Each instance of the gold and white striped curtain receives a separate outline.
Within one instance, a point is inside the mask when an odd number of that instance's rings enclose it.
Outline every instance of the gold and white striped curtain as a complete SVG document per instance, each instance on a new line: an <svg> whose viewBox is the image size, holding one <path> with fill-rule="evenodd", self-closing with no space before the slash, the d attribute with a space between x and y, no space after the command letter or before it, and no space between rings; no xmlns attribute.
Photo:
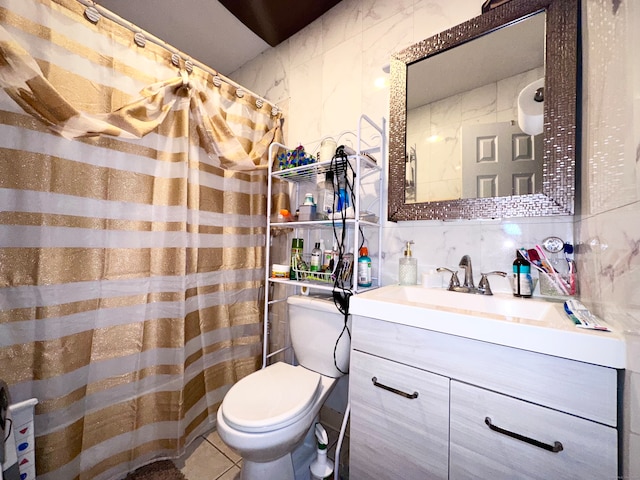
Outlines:
<svg viewBox="0 0 640 480"><path fill-rule="evenodd" d="M8 382L13 402L38 397L35 420L37 473L40 480L115 479L154 459L178 456L193 438L214 426L215 414L224 394L237 380L259 368L261 357L261 316L259 299L264 271L265 208L267 149L271 140L280 141L280 114L273 115L270 106L257 107L251 94L237 99L233 85L214 86L211 75L197 68L186 78L171 62L171 53L153 44L137 47L131 32L103 18L95 26L83 17L84 7L73 0L0 0L0 291L0 377Z"/></svg>

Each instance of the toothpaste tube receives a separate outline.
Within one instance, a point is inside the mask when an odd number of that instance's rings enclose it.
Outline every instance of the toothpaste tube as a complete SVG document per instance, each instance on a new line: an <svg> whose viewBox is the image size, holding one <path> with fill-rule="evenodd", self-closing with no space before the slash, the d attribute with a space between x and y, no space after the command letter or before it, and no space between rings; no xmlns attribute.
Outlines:
<svg viewBox="0 0 640 480"><path fill-rule="evenodd" d="M582 304L576 300L571 299L564 302L564 310L577 327L601 331L611 331L608 327L599 323L599 319L594 315Z"/></svg>

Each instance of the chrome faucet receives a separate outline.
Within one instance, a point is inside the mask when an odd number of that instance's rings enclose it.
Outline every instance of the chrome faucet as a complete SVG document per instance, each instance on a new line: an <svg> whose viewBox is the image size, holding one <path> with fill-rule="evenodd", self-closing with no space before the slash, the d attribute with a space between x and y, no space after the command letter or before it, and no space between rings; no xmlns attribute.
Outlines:
<svg viewBox="0 0 640 480"><path fill-rule="evenodd" d="M450 291L455 291L460 288L460 283L457 275L457 271L455 271L445 267L439 267L435 270L440 273L445 272L445 271L450 273L451 277L449 282L448 289Z"/></svg>
<svg viewBox="0 0 640 480"><path fill-rule="evenodd" d="M464 281L462 286L469 288L472 292L475 288L473 277L473 272L471 259L469 255L465 255L460 259L459 267L464 269L465 271Z"/></svg>
<svg viewBox="0 0 640 480"><path fill-rule="evenodd" d="M507 276L506 272L498 271L494 271L486 273L481 273L481 278L478 286L477 293L485 295L493 295L489 282L487 277L491 275L496 275L500 276L505 277Z"/></svg>
<svg viewBox="0 0 640 480"><path fill-rule="evenodd" d="M493 295L487 276L496 275L504 277L508 276L505 272L497 271L493 271L486 273L481 273L481 278L477 289L474 284L472 264L471 259L469 255L465 255L460 259L459 267L465 269L465 276L463 285L461 285L457 275L457 272L445 267L438 267L436 272L447 272L451 273L451 278L447 290L456 292L477 294L484 295Z"/></svg>

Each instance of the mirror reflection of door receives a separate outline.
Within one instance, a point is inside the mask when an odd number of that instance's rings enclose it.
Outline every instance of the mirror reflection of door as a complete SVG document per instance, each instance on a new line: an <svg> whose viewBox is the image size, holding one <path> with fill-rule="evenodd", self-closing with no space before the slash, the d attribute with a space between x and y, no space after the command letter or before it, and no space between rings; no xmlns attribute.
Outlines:
<svg viewBox="0 0 640 480"><path fill-rule="evenodd" d="M461 137L462 143L462 167L463 173L462 198L485 198L540 193L542 186L542 135L531 136L523 132L510 121L490 124L466 125L462 127Z"/></svg>

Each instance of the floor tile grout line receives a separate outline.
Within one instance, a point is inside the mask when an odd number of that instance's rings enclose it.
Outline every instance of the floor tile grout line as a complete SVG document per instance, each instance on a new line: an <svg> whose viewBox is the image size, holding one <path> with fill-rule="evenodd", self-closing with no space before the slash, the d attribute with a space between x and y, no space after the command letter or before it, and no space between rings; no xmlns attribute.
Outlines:
<svg viewBox="0 0 640 480"><path fill-rule="evenodd" d="M204 439L208 444L212 446L226 458L230 461L231 461L234 466L238 466L238 463L242 461L241 460L235 461L226 454L213 443L210 441L205 437L203 437Z"/></svg>
<svg viewBox="0 0 640 480"><path fill-rule="evenodd" d="M219 475L215 480L219 480L221 478L225 475L235 467L237 467L238 466L234 464L231 466L226 470Z"/></svg>

